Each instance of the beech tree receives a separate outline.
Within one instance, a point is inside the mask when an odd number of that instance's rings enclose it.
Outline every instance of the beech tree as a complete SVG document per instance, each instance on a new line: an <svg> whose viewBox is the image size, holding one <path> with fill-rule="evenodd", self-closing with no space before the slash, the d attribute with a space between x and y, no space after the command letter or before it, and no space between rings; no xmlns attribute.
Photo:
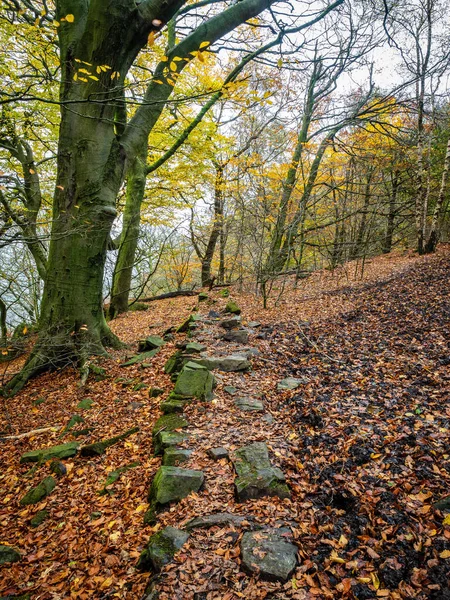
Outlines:
<svg viewBox="0 0 450 600"><path fill-rule="evenodd" d="M118 346L120 342L108 327L103 313L102 294L103 273L111 227L116 215L116 198L128 169L142 150L151 131L172 93L176 77L198 53L241 25L276 4L276 0L243 0L222 6L221 11L208 18L196 17L190 32L168 52L164 60L157 65L142 102L126 125L121 118L126 76L139 53L185 4L184 0L144 0L138 3L133 0L56 0L54 14L47 3L13 0L3 0L3 6L13 18L27 19L36 26L43 26L55 20L60 61L60 87L58 103L61 111L52 228L39 326L39 339L22 371L9 382L6 392L13 393L19 390L29 378L47 368L64 366L76 360L86 375L89 355L105 353L105 346ZM27 91L13 89L6 95L13 102L27 101ZM324 14L344 1L338 0L324 9ZM312 12L315 19L320 18L320 9ZM209 2L198 2L199 8Z"/></svg>

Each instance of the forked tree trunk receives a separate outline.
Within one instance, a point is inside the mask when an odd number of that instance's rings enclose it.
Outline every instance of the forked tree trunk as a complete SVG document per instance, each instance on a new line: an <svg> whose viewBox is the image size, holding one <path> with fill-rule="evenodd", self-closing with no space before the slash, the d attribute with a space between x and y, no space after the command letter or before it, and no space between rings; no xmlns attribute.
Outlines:
<svg viewBox="0 0 450 600"><path fill-rule="evenodd" d="M105 346L118 345L119 341L110 331L106 323L102 306L103 274L111 226L116 214L116 197L123 179L126 155L114 131L115 100L120 96L125 76L138 52L146 42L152 21L161 14L161 7L155 4L158 15L143 7L140 15L128 0L119 0L113 8L97 0L73 8L74 22L64 23L58 28L62 70L60 91L61 115L58 149L57 178L53 202L52 231L39 326L39 338L23 370L6 385L6 392L13 395L34 375L50 368L57 368L73 363L84 369L84 363L91 354L105 354ZM58 6L57 19L61 20L69 11L62 1ZM96 66L106 66L101 73L97 73ZM90 98L100 98L104 101L90 102Z"/></svg>

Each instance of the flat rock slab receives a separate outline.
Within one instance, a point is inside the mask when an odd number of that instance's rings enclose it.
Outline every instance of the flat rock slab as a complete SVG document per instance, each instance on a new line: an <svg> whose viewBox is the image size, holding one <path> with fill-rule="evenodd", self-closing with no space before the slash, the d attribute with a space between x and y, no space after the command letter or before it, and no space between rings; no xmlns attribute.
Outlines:
<svg viewBox="0 0 450 600"><path fill-rule="evenodd" d="M218 357L205 355L200 358L195 360L196 363L205 367L209 370L219 370L225 372L243 372L247 371L251 368L251 364L244 355L234 354L229 356L220 356Z"/></svg>
<svg viewBox="0 0 450 600"><path fill-rule="evenodd" d="M146 338L139 341L138 344L138 351L143 352L153 350L162 347L166 342L159 336L155 335L151 335Z"/></svg>
<svg viewBox="0 0 450 600"><path fill-rule="evenodd" d="M274 581L287 581L292 574L297 565L297 547L289 541L289 530L283 529L275 530L271 529L267 530L263 530L248 532L244 533L241 542L241 555L242 567L251 574L258 573L262 578Z"/></svg>
<svg viewBox="0 0 450 600"><path fill-rule="evenodd" d="M166 448L177 446L187 440L189 436L180 432L171 432L162 430L153 439L154 451L155 455L161 455Z"/></svg>
<svg viewBox="0 0 450 600"><path fill-rule="evenodd" d="M280 381L277 385L277 389L280 391L288 390L292 390L296 389L301 385L305 383L303 379L300 379L292 377L288 377Z"/></svg>
<svg viewBox="0 0 450 600"><path fill-rule="evenodd" d="M241 325L241 320L240 316L236 316L231 318L222 320L220 323L220 326L227 330L238 329Z"/></svg>
<svg viewBox="0 0 450 600"><path fill-rule="evenodd" d="M230 513L215 513L215 514L200 516L192 519L184 526L188 531L197 528L209 528L214 526L227 525L231 524L239 526L243 525L247 525L254 519L251 517L247 517Z"/></svg>
<svg viewBox="0 0 450 600"><path fill-rule="evenodd" d="M235 330L229 331L221 336L224 341L237 343L244 344L248 343L249 336L248 331L239 329Z"/></svg>
<svg viewBox="0 0 450 600"><path fill-rule="evenodd" d="M179 464L188 460L192 454L193 450L184 449L173 447L169 447L164 450L162 465L167 466L175 466Z"/></svg>
<svg viewBox="0 0 450 600"><path fill-rule="evenodd" d="M198 353L202 352L206 350L206 346L200 343L196 342L188 342L190 343L186 343L184 350L189 353Z"/></svg>
<svg viewBox="0 0 450 600"><path fill-rule="evenodd" d="M180 429L186 428L190 424L182 416L175 414L163 414L156 422L152 429L152 436L156 436L160 431L167 431L171 432Z"/></svg>
<svg viewBox="0 0 450 600"><path fill-rule="evenodd" d="M173 527L169 526L151 536L145 549L141 554L137 566L138 570L158 572L166 565L172 561L177 551L181 549L189 537L189 534Z"/></svg>
<svg viewBox="0 0 450 600"><path fill-rule="evenodd" d="M290 492L285 482L285 478L283 472L278 468L271 465L266 444L262 442L255 442L236 451L235 455L234 466L237 476L235 483L236 494L238 501L244 501L250 499L255 499L267 496L277 496L281 498L286 498L290 497Z"/></svg>
<svg viewBox="0 0 450 600"><path fill-rule="evenodd" d="M161 411L165 414L182 413L185 406L189 403L189 399L183 397L179 397L179 398L172 394L165 400L160 404Z"/></svg>
<svg viewBox="0 0 450 600"><path fill-rule="evenodd" d="M240 315L241 311L240 307L237 304L234 300L229 300L225 308L225 312L237 315Z"/></svg>
<svg viewBox="0 0 450 600"><path fill-rule="evenodd" d="M202 471L192 470L169 466L161 466L157 472L150 488L148 498L151 503L155 503L162 505L175 501L179 501L187 496L192 492L198 492L203 483L204 479L204 475Z"/></svg>
<svg viewBox="0 0 450 600"><path fill-rule="evenodd" d="M216 448L212 448L207 451L208 456L214 460L218 460L229 457L229 453L227 449L222 447L218 447Z"/></svg>
<svg viewBox="0 0 450 600"><path fill-rule="evenodd" d="M186 397L194 397L203 400L210 400L212 397L212 390L215 384L215 378L205 366L189 360L183 367L176 381L174 390L175 394Z"/></svg>
<svg viewBox="0 0 450 600"><path fill-rule="evenodd" d="M264 405L262 401L258 399L249 397L241 397L236 399L234 403L240 410L248 412L254 411L258 412L264 410Z"/></svg>
<svg viewBox="0 0 450 600"><path fill-rule="evenodd" d="M77 454L80 444L76 442L70 442L56 446L25 452L20 459L20 463L37 462L45 462L51 459L56 458L62 459L75 456Z"/></svg>
<svg viewBox="0 0 450 600"><path fill-rule="evenodd" d="M42 482L35 487L30 489L21 499L19 502L22 505L29 505L38 503L52 492L56 485L56 480L52 476L48 476L42 480Z"/></svg>
<svg viewBox="0 0 450 600"><path fill-rule="evenodd" d="M223 391L231 395L233 395L237 393L237 388L233 386L224 386Z"/></svg>

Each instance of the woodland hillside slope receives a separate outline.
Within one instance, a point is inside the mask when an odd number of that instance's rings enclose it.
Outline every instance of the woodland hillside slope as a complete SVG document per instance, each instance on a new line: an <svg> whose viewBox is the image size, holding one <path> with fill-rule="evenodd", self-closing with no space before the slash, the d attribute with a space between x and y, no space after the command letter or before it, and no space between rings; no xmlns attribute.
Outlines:
<svg viewBox="0 0 450 600"><path fill-rule="evenodd" d="M1 398L0 545L16 547L20 560L0 566L0 597L36 600L108 598L177 600L298 599L450 599L450 471L450 247L443 244L435 255L420 257L395 253L371 260L362 279L354 276L354 262L339 270L316 273L293 289L289 283L275 305L276 294L265 312L260 299L231 287L229 299L214 289L203 303L188 297L151 302L147 311L125 314L111 323L115 333L130 346L97 363L105 372L91 375L83 388L75 370L68 369L34 379L15 398ZM152 431L173 386L163 367L179 345L194 340L212 355L240 353L243 346L223 339L213 313L221 314L231 298L241 308L241 322L248 334L247 355L252 367L244 372L214 371L217 383L212 400L187 403L182 414L188 422L175 430L189 433L180 447L192 451L183 467L204 473L204 483L196 492L158 512L155 519L144 525L149 487L161 465ZM234 493L236 457L244 445L263 442L268 448L271 465L286 478L290 497L267 496L245 499ZM258 543L268 530L281 529L296 551L296 566L285 580L268 581L259 570L244 565L242 540L250 531ZM207 527L189 529L189 538L158 574L135 568L150 537L169 525L182 530L191 518L223 512L243 517ZM128 432L136 426L140 429L94 456L78 454L55 461L19 462L25 452L73 442L84 446ZM193 313L199 318L191 339L174 331L153 358L123 367L126 358L135 355L137 341L152 334L162 336ZM31 488L52 476L57 486L36 504L19 503ZM297 389L278 389L281 379L297 378ZM249 399L262 409L248 410L239 407L238 397ZM214 461L208 450L223 447L230 456ZM253 549L255 562L265 563L267 550ZM20 359L8 366L9 372L20 367ZM42 523L30 522L41 510ZM107 476L122 468L114 482Z"/></svg>

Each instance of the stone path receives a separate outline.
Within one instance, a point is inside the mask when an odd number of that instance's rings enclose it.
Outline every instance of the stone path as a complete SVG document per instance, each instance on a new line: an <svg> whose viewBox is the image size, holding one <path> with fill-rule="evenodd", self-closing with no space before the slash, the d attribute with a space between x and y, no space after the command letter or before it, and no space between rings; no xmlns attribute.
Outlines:
<svg viewBox="0 0 450 600"><path fill-rule="evenodd" d="M178 349L166 362L165 369L174 383L174 389L161 403L162 417L157 421L153 430L155 455L162 455L162 463L153 480L149 492L150 507L144 520L147 524L156 522L160 511L186 497L193 492L199 492L208 482L202 471L189 469L188 464L196 442L185 431L189 423L179 414L192 402L207 402L207 410L214 410L213 391L222 373L242 373L251 371L251 356L259 352L249 346L234 348L229 352L224 351L230 343L234 346L248 343L252 330L242 326L239 308L235 302L229 300L224 315L211 310L205 317L194 313L176 330L187 334L188 340L177 344ZM282 527L277 529L264 527L243 516L226 513L215 513L191 520L182 530L169 526L151 536L139 560L138 568L156 573L168 563L189 538L189 532L198 527L211 527L218 524L230 523L250 529L243 536L240 545L242 568L250 573L257 573L265 579L287 581L297 564L297 548L293 543L290 528ZM264 497L288 498L290 494L283 472L271 463L267 445L262 441L242 446L230 454L235 473L235 497L238 502ZM242 395L234 398L234 405L243 413L254 415L247 418L260 419L265 405L260 398ZM230 432L223 432L223 447L210 448L206 454L213 460L229 459L230 453L226 446L230 441ZM208 348L203 342L212 335L219 341L219 347ZM239 390L228 385L228 393L233 395ZM147 344L142 344L142 350L149 350Z"/></svg>

